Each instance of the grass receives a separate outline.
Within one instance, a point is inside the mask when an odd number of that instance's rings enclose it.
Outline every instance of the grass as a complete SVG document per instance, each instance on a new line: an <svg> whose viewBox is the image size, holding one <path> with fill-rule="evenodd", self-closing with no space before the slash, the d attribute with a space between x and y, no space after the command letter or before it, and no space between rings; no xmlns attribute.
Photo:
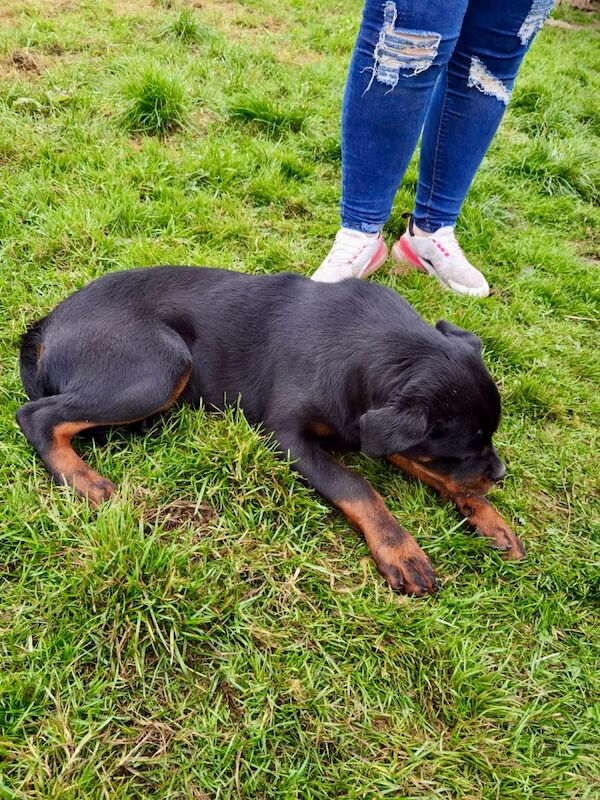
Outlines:
<svg viewBox="0 0 600 800"><path fill-rule="evenodd" d="M286 131L301 132L305 123L305 114L297 109L279 106L266 97L246 95L238 101L230 104L229 109L232 118L255 125L274 135L278 135Z"/></svg>
<svg viewBox="0 0 600 800"><path fill-rule="evenodd" d="M106 444L80 441L85 459L121 486L116 501L96 511L50 482L15 425L14 412L25 401L17 367L18 339L25 326L83 283L107 271L154 263L196 263L254 272L313 271L336 231L340 176L339 115L345 73L360 13L360 1L312 0L181 3L144 0L65 3L7 0L0 11L0 308L1 342L0 485L0 797L36 799L374 798L592 800L600 795L598 640L598 345L599 295L598 16L562 9L560 14L577 28L548 27L538 36L519 76L514 102L467 199L458 230L465 249L485 270L495 291L486 303L446 294L422 276L381 271L376 279L404 294L430 322L443 316L482 335L487 361L501 388L506 413L496 441L510 471L492 499L525 541L530 556L524 564L506 564L481 541L468 535L450 505L390 468L355 455L346 462L371 480L433 559L443 588L436 596L419 602L392 595L376 572L363 541L276 457L267 443L234 410L218 418L182 408L149 436L113 433ZM385 235L399 235L417 181L412 163Z"/></svg>
<svg viewBox="0 0 600 800"><path fill-rule="evenodd" d="M166 74L162 65L150 65L144 69L140 75L125 85L123 93L129 102L122 114L121 121L126 131L134 134L163 135L181 128L185 123L187 115L186 95L183 83L179 78Z"/></svg>

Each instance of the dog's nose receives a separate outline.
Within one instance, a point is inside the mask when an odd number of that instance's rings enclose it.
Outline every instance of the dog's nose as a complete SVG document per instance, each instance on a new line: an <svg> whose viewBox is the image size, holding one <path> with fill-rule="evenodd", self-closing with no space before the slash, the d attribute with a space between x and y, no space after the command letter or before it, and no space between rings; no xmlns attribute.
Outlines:
<svg viewBox="0 0 600 800"><path fill-rule="evenodd" d="M492 478L494 482L499 483L505 477L506 473L506 469L505 465L500 461L493 471Z"/></svg>

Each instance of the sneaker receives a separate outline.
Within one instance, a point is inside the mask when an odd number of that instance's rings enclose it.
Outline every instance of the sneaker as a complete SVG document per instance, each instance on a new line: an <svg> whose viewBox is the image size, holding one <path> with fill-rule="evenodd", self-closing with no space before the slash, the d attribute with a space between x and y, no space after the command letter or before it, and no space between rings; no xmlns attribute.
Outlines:
<svg viewBox="0 0 600 800"><path fill-rule="evenodd" d="M392 254L395 261L424 271L437 278L442 285L459 294L480 297L486 297L489 293L489 287L485 278L467 259L462 251L451 226L442 227L429 236L416 236L413 232L413 221L411 217L406 231L393 246Z"/></svg>
<svg viewBox="0 0 600 800"><path fill-rule="evenodd" d="M365 278L372 274L387 260L388 250L381 234L368 234L345 228L341 228L336 235L334 243L328 255L313 275L311 279L315 281L332 283L341 281L351 277Z"/></svg>

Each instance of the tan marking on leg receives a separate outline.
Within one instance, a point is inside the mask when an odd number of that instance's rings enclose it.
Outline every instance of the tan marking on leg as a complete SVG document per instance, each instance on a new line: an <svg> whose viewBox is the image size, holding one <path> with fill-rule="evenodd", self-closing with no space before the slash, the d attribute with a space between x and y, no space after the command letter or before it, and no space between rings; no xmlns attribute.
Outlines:
<svg viewBox="0 0 600 800"><path fill-rule="evenodd" d="M502 551L505 558L512 560L521 560L526 554L523 544L508 526L502 517L490 504L485 497L473 497L457 496L452 498L461 513L467 519L470 526L474 527L478 535L488 538L496 548Z"/></svg>
<svg viewBox="0 0 600 800"><path fill-rule="evenodd" d="M421 595L435 590L436 586L435 576L428 557L406 530L402 528L387 508L382 498L374 490L370 499L344 499L336 502L353 526L362 532L379 570L394 590L416 595Z"/></svg>
<svg viewBox="0 0 600 800"><path fill-rule="evenodd" d="M498 549L504 551L506 558L517 560L524 557L525 551L521 542L510 529L499 513L493 508L483 495L485 491L490 488L486 480L482 479L481 491L476 495L477 486L475 482L468 492L445 476L434 473L417 463L399 455L394 455L387 458L391 463L436 489L442 496L451 499L466 518L470 526L474 527L478 534L490 539Z"/></svg>
<svg viewBox="0 0 600 800"><path fill-rule="evenodd" d="M52 444L47 460L52 471L66 484L75 489L77 493L87 498L92 505L98 505L112 495L116 490L116 486L91 468L77 455L72 446L73 437L84 430L101 425L125 425L140 421L143 417L139 417L134 419L96 422L86 421L72 421L60 423L54 427L52 434ZM177 399L183 391L189 380L192 367L181 377L167 400L155 413L167 410Z"/></svg>
<svg viewBox="0 0 600 800"><path fill-rule="evenodd" d="M109 498L116 489L114 484L90 468L73 450L71 442L73 437L83 430L95 427L98 423L86 421L63 422L54 427L52 433L52 445L46 459L54 475L71 487L81 495L87 497L91 504L96 505Z"/></svg>

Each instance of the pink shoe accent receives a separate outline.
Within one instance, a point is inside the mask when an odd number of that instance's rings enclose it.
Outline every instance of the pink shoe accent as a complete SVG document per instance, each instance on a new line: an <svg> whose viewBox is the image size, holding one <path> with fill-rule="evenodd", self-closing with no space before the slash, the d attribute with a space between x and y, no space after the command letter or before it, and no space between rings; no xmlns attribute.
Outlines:
<svg viewBox="0 0 600 800"><path fill-rule="evenodd" d="M427 272L426 268L422 264L403 237L402 237L393 245L392 252L393 258L398 262L407 263L411 266L413 266L422 271Z"/></svg>
<svg viewBox="0 0 600 800"><path fill-rule="evenodd" d="M448 251L435 239L431 237L431 240L440 251L445 257L449 257L450 255Z"/></svg>
<svg viewBox="0 0 600 800"><path fill-rule="evenodd" d="M375 253L372 257L359 277L364 278L368 277L380 268L379 267L388 259L388 249L382 237L381 238L380 243Z"/></svg>

